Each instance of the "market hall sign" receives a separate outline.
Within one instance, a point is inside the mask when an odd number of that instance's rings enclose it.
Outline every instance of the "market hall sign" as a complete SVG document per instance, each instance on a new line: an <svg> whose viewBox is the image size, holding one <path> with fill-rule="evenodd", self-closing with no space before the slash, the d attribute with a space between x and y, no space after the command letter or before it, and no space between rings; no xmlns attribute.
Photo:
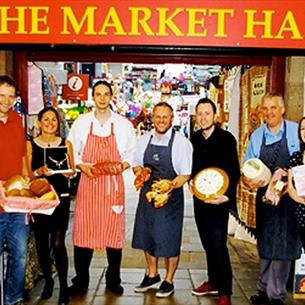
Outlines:
<svg viewBox="0 0 305 305"><path fill-rule="evenodd" d="M19 43L36 44L80 44L103 45L147 45L180 46L250 47L271 48L305 48L305 8L303 0L277 0L273 1L255 0L244 1L190 0L186 1L174 0L168 1L134 0L85 0L81 1L73 0L42 1L38 0L0 0L0 43L11 44Z"/></svg>

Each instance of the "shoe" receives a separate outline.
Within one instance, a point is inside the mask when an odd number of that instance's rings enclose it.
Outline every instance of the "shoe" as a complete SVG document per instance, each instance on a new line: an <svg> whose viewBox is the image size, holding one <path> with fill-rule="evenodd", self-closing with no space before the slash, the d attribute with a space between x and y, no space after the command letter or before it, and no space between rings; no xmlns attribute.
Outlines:
<svg viewBox="0 0 305 305"><path fill-rule="evenodd" d="M87 293L88 289L88 287L81 286L74 284L73 284L69 287L68 288L68 294L69 296L78 295L83 295Z"/></svg>
<svg viewBox="0 0 305 305"><path fill-rule="evenodd" d="M61 296L60 294L58 301L58 305L65 305L69 304L70 300L70 297L67 295L65 295Z"/></svg>
<svg viewBox="0 0 305 305"><path fill-rule="evenodd" d="M115 286L117 287L107 286L106 284L106 289L110 291L112 293L116 295L121 295L124 293L124 289L121 285Z"/></svg>
<svg viewBox="0 0 305 305"><path fill-rule="evenodd" d="M217 301L217 305L231 305L231 301L230 296L225 295L221 295Z"/></svg>
<svg viewBox="0 0 305 305"><path fill-rule="evenodd" d="M264 291L258 291L257 294L251 296L250 298L250 302L255 305L263 304L267 304L269 303L269 299L266 292Z"/></svg>
<svg viewBox="0 0 305 305"><path fill-rule="evenodd" d="M45 282L45 285L41 294L41 299L44 300L51 298L53 294L54 282L53 278L49 279L48 278Z"/></svg>
<svg viewBox="0 0 305 305"><path fill-rule="evenodd" d="M210 295L214 295L218 294L218 290L212 286L209 282L205 282L198 286L198 287L193 289L192 292L192 294L197 296Z"/></svg>
<svg viewBox="0 0 305 305"><path fill-rule="evenodd" d="M70 297L67 289L66 289L62 291L60 290L58 302L58 305L67 305L70 301Z"/></svg>
<svg viewBox="0 0 305 305"><path fill-rule="evenodd" d="M152 288L157 284L160 283L161 279L159 274L154 277L150 277L147 275L146 274L143 280L140 285L139 285L134 288L134 292L141 293L141 292L145 292Z"/></svg>
<svg viewBox="0 0 305 305"><path fill-rule="evenodd" d="M170 296L174 291L174 285L166 281L163 281L160 286L158 290L155 295L157 297L161 298Z"/></svg>
<svg viewBox="0 0 305 305"><path fill-rule="evenodd" d="M284 302L280 299L271 299L269 303L269 305L284 305Z"/></svg>

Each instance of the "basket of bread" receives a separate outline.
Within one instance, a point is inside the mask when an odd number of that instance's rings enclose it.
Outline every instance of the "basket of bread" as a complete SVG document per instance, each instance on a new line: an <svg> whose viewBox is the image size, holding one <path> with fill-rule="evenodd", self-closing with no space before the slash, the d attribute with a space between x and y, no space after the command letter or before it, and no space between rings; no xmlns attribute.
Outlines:
<svg viewBox="0 0 305 305"><path fill-rule="evenodd" d="M168 201L171 195L171 191L173 190L173 185L171 180L165 179L159 179L161 180L154 181L151 186L151 190L146 193L146 198L149 203L152 203L155 208L160 208L167 204Z"/></svg>
<svg viewBox="0 0 305 305"><path fill-rule="evenodd" d="M51 215L56 207L60 202L57 194L52 185L44 178L39 178L29 181L20 175L16 175L11 177L5 181L0 181L0 206L7 212L37 213Z"/></svg>

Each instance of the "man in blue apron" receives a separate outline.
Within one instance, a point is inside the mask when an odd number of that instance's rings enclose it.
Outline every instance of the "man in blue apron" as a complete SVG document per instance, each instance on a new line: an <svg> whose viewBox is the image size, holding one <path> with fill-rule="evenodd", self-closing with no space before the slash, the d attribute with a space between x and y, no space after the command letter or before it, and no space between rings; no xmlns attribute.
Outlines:
<svg viewBox="0 0 305 305"><path fill-rule="evenodd" d="M287 194L283 195L278 205L270 205L265 202L264 197L267 187L262 187L263 181L247 179L244 176L243 180L246 185L252 189L257 187L256 210L257 236L257 242L260 259L260 274L257 286L258 292L249 299L254 304L262 304L283 305L286 292L286 287L290 271L291 261L299 257L301 252L301 247L297 231L296 222L294 218L293 202ZM287 169L289 166L289 156L299 149L298 132L298 126L296 123L282 119L285 112L285 106L282 96L278 94L267 94L263 97L261 106L264 124L251 135L244 161L253 158L260 158L269 168L273 172L278 168Z"/></svg>
<svg viewBox="0 0 305 305"><path fill-rule="evenodd" d="M173 115L173 110L171 106L164 102L160 102L154 107L152 120L153 119L154 128L151 132L140 137L137 144L136 155L133 169L136 176L141 175L143 168L149 168L151 171L150 176L141 188L136 216L132 243L132 247L143 250L147 264L147 271L141 284L134 288L135 292L145 292L157 284L161 281L158 271L158 259L161 257L165 258L166 273L164 281L161 284L156 294L157 297L166 297L170 295L174 292L173 278L178 265L180 252L184 206L184 199L182 186L188 180L191 173L192 163L192 146L189 140L179 133L174 131L172 127ZM171 181L172 189L168 202L163 207L157 208L147 200L146 193L151 191L151 185L160 179L167 179Z"/></svg>

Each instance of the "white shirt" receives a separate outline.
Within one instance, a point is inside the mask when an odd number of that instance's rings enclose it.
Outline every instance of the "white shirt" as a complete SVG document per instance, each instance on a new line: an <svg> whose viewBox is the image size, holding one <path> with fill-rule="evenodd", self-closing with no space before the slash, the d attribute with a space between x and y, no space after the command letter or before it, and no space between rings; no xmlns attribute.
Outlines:
<svg viewBox="0 0 305 305"><path fill-rule="evenodd" d="M90 132L91 121L93 124L93 134L98 136L105 137L111 135L111 123L115 124L114 125L114 132L118 149L122 159L122 162L126 162L131 164L135 153L136 137L135 131L132 123L125 118L118 114L112 112L110 117L102 126L96 118L93 111L82 115L73 123L68 136L68 140L72 143L73 147L74 157L76 165L83 163L82 157L87 138Z"/></svg>
<svg viewBox="0 0 305 305"><path fill-rule="evenodd" d="M175 133L172 150L172 161L175 172L179 175L190 175L192 168L192 158L193 148L191 142L185 137L178 132ZM171 127L161 138L160 140L156 137L154 129L148 133L145 134L138 139L136 147L136 151L134 161L132 165L133 167L138 166L144 166L144 159L143 161L145 151L152 134L152 139L151 144L163 146L168 146L171 137L172 131Z"/></svg>

